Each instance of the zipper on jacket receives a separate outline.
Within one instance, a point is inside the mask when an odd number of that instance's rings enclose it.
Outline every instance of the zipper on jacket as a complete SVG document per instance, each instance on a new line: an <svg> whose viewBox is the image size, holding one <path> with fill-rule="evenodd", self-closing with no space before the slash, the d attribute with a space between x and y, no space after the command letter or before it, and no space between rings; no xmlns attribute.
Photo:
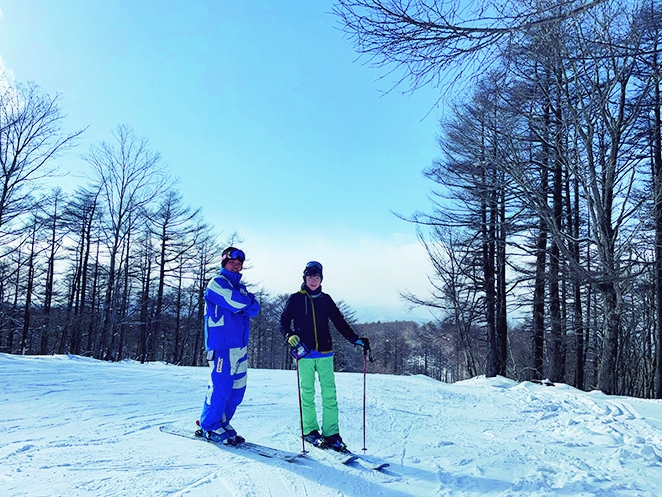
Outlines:
<svg viewBox="0 0 662 497"><path fill-rule="evenodd" d="M308 300L310 300L311 306L311 310L313 322L313 327L315 342L315 350L319 350L318 333L317 334L316 318L313 299L308 292L302 289L301 292L306 296L305 303L305 313L307 316L308 312L307 306Z"/></svg>
<svg viewBox="0 0 662 497"><path fill-rule="evenodd" d="M314 304L312 297L309 297L311 301L311 305L313 321L314 334L315 338L315 343L316 345L315 350L319 350L318 336L316 322L316 317L315 313Z"/></svg>

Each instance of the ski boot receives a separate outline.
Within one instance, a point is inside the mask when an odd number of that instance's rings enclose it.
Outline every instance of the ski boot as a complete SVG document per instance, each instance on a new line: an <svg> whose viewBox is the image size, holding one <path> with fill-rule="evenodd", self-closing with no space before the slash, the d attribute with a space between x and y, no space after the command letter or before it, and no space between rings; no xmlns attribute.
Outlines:
<svg viewBox="0 0 662 497"><path fill-rule="evenodd" d="M338 452L347 452L348 450L346 445L343 441L339 434L332 435L323 437L325 446L326 446Z"/></svg>
<svg viewBox="0 0 662 497"><path fill-rule="evenodd" d="M314 430L303 437L305 441L316 447L320 448L324 448L324 437L320 434L318 430Z"/></svg>

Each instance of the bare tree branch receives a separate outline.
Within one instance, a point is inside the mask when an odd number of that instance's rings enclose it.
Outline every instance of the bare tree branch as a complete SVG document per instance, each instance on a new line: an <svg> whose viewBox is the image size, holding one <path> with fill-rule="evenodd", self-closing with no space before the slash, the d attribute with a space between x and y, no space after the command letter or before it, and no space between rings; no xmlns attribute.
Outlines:
<svg viewBox="0 0 662 497"><path fill-rule="evenodd" d="M548 24L581 15L605 0L573 0L527 3L511 1L495 3L484 1L461 2L457 0L338 0L333 10L340 20L343 31L354 41L356 52L368 56L371 63L378 67L394 66L390 74L399 69L403 72L391 89L409 80L409 92L430 84L440 87L449 77L453 81L460 77L464 68L485 70L495 60L495 56L513 37Z"/></svg>

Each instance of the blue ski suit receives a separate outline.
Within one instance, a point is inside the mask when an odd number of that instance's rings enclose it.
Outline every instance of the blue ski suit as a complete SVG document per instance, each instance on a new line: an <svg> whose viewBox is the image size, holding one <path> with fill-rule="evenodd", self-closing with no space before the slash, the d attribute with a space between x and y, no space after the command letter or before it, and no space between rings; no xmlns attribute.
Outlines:
<svg viewBox="0 0 662 497"><path fill-rule="evenodd" d="M205 291L205 310L204 327L207 356L211 369L211 375L205 400L200 418L200 427L204 430L216 431L222 438L235 437L236 433L229 423L242 400L246 389L248 361L247 349L250 332L250 318L254 317L260 312L260 305L252 294L247 291L245 285L240 282L242 275L222 268L209 282Z"/></svg>

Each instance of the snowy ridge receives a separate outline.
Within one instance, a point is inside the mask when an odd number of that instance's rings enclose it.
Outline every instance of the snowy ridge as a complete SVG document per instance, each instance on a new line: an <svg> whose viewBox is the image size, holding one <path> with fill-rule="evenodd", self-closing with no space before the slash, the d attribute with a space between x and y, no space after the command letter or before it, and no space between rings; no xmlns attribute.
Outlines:
<svg viewBox="0 0 662 497"><path fill-rule="evenodd" d="M166 423L193 423L200 411L207 382L208 369L132 362L109 363L73 356L23 357L0 354L0 487L4 496L71 496L104 495L262 497L403 496L662 496L662 401L606 396L599 392L584 393L565 385L549 386L480 377L450 385L419 376L368 375L367 457L392 464L385 474L317 459L314 453L293 463L258 457L250 458L205 444L161 433L157 427ZM294 371L249 370L248 391L232 425L250 441L297 452L301 450ZM337 377L341 432L350 449L361 456L363 375L339 373Z"/></svg>

